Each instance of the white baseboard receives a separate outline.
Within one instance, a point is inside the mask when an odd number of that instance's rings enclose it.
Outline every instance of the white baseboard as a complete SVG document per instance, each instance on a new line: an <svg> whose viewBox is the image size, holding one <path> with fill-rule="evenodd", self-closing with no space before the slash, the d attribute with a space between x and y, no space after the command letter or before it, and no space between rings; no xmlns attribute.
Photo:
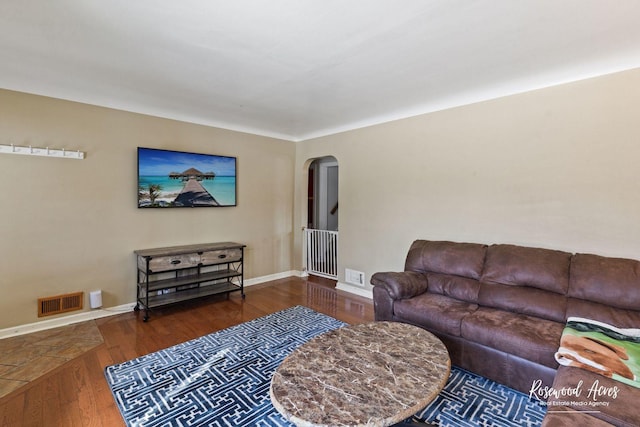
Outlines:
<svg viewBox="0 0 640 427"><path fill-rule="evenodd" d="M0 339L27 334L34 332L56 328L82 322L124 313L132 311L137 302L134 301L123 305L101 309L96 309L79 313L22 325L15 326L10 328L0 329ZM244 280L244 286L249 286L293 276L302 277L302 271L292 270L290 271Z"/></svg>
<svg viewBox="0 0 640 427"><path fill-rule="evenodd" d="M303 277L301 271L295 270L289 270L291 271L282 272L250 279L244 279L244 286L250 286L276 280L294 276L297 277Z"/></svg>
<svg viewBox="0 0 640 427"><path fill-rule="evenodd" d="M371 289L367 289L360 287L350 285L342 282L337 282L336 289L346 292L361 296L369 299L373 299L373 292Z"/></svg>
<svg viewBox="0 0 640 427"><path fill-rule="evenodd" d="M125 304L113 307L100 309L95 309L79 313L22 325L15 326L10 328L0 329L0 339L12 337L34 332L46 330L82 322L124 313L132 311L136 303L131 302ZM307 277L306 272L297 270L288 271L244 280L244 286L250 286L294 276L297 277ZM367 289L353 286L344 283L338 282L335 289L372 299L373 298L372 291Z"/></svg>
<svg viewBox="0 0 640 427"><path fill-rule="evenodd" d="M96 309L79 313L33 323L15 326L10 328L0 329L0 339L51 329L100 318L124 313L134 310L135 302L103 309Z"/></svg>

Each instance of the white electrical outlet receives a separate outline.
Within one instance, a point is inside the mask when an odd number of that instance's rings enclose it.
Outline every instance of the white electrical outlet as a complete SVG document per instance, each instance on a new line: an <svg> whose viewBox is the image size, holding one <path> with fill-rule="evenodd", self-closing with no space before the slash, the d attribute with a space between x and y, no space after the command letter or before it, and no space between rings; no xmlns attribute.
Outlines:
<svg viewBox="0 0 640 427"><path fill-rule="evenodd" d="M345 270L345 280L346 282L354 285L363 286L365 285L365 276L364 272L354 270L347 268Z"/></svg>

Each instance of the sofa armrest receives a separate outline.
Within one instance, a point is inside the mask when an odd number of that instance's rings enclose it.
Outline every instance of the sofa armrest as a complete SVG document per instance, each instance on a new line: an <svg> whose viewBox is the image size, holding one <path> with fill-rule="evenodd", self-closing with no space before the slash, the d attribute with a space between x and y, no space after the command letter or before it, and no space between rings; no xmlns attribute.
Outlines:
<svg viewBox="0 0 640 427"><path fill-rule="evenodd" d="M423 274L406 270L405 272L379 272L374 274L371 278L370 282L375 287L385 288L392 300L407 299L423 293L427 291L428 287L427 277Z"/></svg>

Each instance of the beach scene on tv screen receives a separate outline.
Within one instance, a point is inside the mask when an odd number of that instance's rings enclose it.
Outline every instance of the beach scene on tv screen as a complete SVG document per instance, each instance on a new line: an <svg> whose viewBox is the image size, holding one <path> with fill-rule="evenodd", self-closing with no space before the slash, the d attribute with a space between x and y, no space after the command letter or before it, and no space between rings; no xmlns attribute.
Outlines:
<svg viewBox="0 0 640 427"><path fill-rule="evenodd" d="M201 207L236 206L236 159L232 157L142 148L138 148L138 207Z"/></svg>

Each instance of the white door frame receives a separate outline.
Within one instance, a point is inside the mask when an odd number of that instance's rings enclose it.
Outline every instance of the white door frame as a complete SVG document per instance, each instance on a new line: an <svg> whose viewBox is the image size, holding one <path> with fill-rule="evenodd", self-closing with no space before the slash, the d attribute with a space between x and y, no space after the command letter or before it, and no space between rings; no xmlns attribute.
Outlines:
<svg viewBox="0 0 640 427"><path fill-rule="evenodd" d="M338 167L338 161L330 161L326 162L319 162L318 167L318 180L316 192L318 199L317 211L316 212L318 221L317 229L326 230L328 225L328 217L330 208L328 204L327 192L328 194L327 184L328 168L333 167Z"/></svg>

